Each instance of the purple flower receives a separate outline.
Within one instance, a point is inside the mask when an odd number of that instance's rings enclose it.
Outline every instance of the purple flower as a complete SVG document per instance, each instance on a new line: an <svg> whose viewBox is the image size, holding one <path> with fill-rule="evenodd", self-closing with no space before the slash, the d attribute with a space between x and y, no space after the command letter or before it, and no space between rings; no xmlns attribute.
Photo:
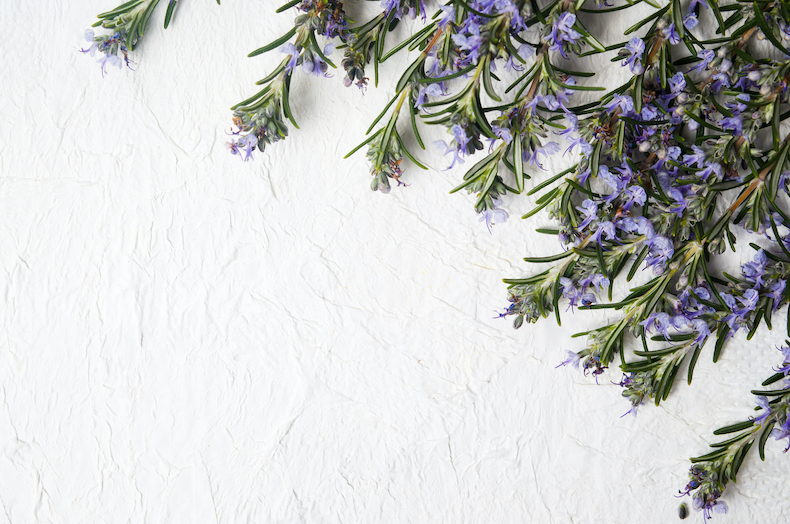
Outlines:
<svg viewBox="0 0 790 524"><path fill-rule="evenodd" d="M494 198L494 205L492 209L486 209L480 213L479 221L483 222L484 221L488 229L490 234L492 234L491 226L498 223L504 223L509 217L507 211L499 207L500 201Z"/></svg>
<svg viewBox="0 0 790 524"><path fill-rule="evenodd" d="M703 343L711 334L710 329L708 325L704 320L698 319L693 319L692 324L698 335L695 339L695 343L699 345Z"/></svg>
<svg viewBox="0 0 790 524"><path fill-rule="evenodd" d="M600 291L609 286L611 281L604 275L599 273L596 273L581 280L580 281L580 285L582 288L586 288L591 285L598 289Z"/></svg>
<svg viewBox="0 0 790 524"><path fill-rule="evenodd" d="M671 318L666 312L654 312L649 315L646 320L639 323L641 324L648 333L654 330L659 332L666 338L670 338L669 328L673 326Z"/></svg>
<svg viewBox="0 0 790 524"><path fill-rule="evenodd" d="M719 120L718 124L721 128L725 130L732 130L734 135L739 136L743 134L743 124L741 116L735 115L731 117L725 117Z"/></svg>
<svg viewBox="0 0 790 524"><path fill-rule="evenodd" d="M624 116L630 115L634 110L634 105L633 100L629 95L624 95L614 94L611 102L604 106L608 111L612 111L619 107L621 111Z"/></svg>
<svg viewBox="0 0 790 524"><path fill-rule="evenodd" d="M458 149L465 152L467 148L470 139L467 135L465 130L460 124L456 124L451 127L451 131L458 145Z"/></svg>
<svg viewBox="0 0 790 524"><path fill-rule="evenodd" d="M575 174L576 183L577 182L581 185L585 184L591 173L591 170L588 166L587 169L584 171L580 173Z"/></svg>
<svg viewBox="0 0 790 524"><path fill-rule="evenodd" d="M641 62L642 56L645 49L645 45L642 39L638 37L634 37L625 45L625 49L631 54L626 59L621 66L625 66L628 65L633 75L638 75L645 71Z"/></svg>
<svg viewBox="0 0 790 524"><path fill-rule="evenodd" d="M768 263L768 258L761 248L756 254L753 261L743 264L741 269L743 275L747 280L755 285L755 289L759 289L764 282L763 279L763 274Z"/></svg>
<svg viewBox="0 0 790 524"><path fill-rule="evenodd" d="M602 241L601 237L604 235L606 236L606 240L616 240L616 232L614 223L610 221L601 221L597 223L597 227L594 232L591 236L591 240L597 242L600 246Z"/></svg>
<svg viewBox="0 0 790 524"><path fill-rule="evenodd" d="M559 280L563 290L563 296L569 300L569 304L568 309L571 309L581 301L582 305L589 305L595 302L595 297L590 293L585 293L583 288L577 287L571 279L566 277L563 277Z"/></svg>
<svg viewBox="0 0 790 524"><path fill-rule="evenodd" d="M575 15L565 11L555 22L550 33L548 40L552 42L550 49L554 51L559 51L562 57L567 59L568 57L565 52L564 45L566 43L571 45L576 44L581 34L572 28L577 19Z"/></svg>
<svg viewBox="0 0 790 524"><path fill-rule="evenodd" d="M689 13L693 12L698 4L699 4L703 5L707 10L709 7L706 0L691 0L688 7L688 11Z"/></svg>
<svg viewBox="0 0 790 524"><path fill-rule="evenodd" d="M480 26L471 17L467 18L463 33L456 33L452 35L452 40L461 50L466 52L461 60L462 65L475 64L478 62L480 54L480 48L484 41L483 37L480 36Z"/></svg>
<svg viewBox="0 0 790 524"><path fill-rule="evenodd" d="M555 142L551 141L540 147L536 147L532 155L529 159L530 162L545 170L543 166L538 160L538 155L550 156L556 153L560 150L560 146ZM527 153L525 150L525 154Z"/></svg>
<svg viewBox="0 0 790 524"><path fill-rule="evenodd" d="M762 426L766 419L772 415L772 411L768 399L764 396L757 396L757 402L758 406L762 408L762 412L760 416L751 418L752 421L757 425Z"/></svg>
<svg viewBox="0 0 790 524"><path fill-rule="evenodd" d="M683 193L678 189L673 187L666 191L667 196L668 196L674 200L675 204L670 207L670 212L674 213L680 216L686 208L687 206Z"/></svg>
<svg viewBox="0 0 790 524"><path fill-rule="evenodd" d="M741 302L741 306L733 311L743 319L751 312L755 310L760 295L756 289L749 289L743 293L743 297L737 297L739 302Z"/></svg>
<svg viewBox="0 0 790 524"><path fill-rule="evenodd" d="M702 171L698 172L698 176L704 181L707 181L711 174L715 175L717 180L721 180L723 176L723 171L721 165L718 163L714 163L706 161L705 163L705 167Z"/></svg>
<svg viewBox="0 0 790 524"><path fill-rule="evenodd" d="M628 211L635 204L642 207L646 201L647 196L645 191L640 185L631 185L625 189L623 209Z"/></svg>
<svg viewBox="0 0 790 524"><path fill-rule="evenodd" d="M443 82L430 83L427 87L419 89L418 95L415 101L415 108L422 110L424 105L426 102L426 97L431 96L438 97L446 94L444 87Z"/></svg>
<svg viewBox="0 0 790 524"><path fill-rule="evenodd" d="M241 138L237 141L232 141L227 144L232 155L239 155L243 162L252 159L252 153L255 149L257 145L257 139L252 133Z"/></svg>
<svg viewBox="0 0 790 524"><path fill-rule="evenodd" d="M289 60L285 67L286 71L292 70L297 64L298 59L300 55L300 52L293 43L288 42L279 48L279 51L290 56Z"/></svg>
<svg viewBox="0 0 790 524"><path fill-rule="evenodd" d="M701 62L689 70L690 73L692 71L699 72L706 70L715 57L714 51L710 50L702 50L698 52L697 57L701 59Z"/></svg>
<svg viewBox="0 0 790 524"><path fill-rule="evenodd" d="M773 311L776 311L783 297L786 286L786 281L783 279L781 279L771 286L771 292L767 295L774 300L773 305Z"/></svg>
<svg viewBox="0 0 790 524"><path fill-rule="evenodd" d="M705 151L695 145L692 145L693 154L685 155L683 157L683 161L684 165L688 166L692 166L696 164L698 168L702 168L706 157Z"/></svg>
<svg viewBox="0 0 790 524"><path fill-rule="evenodd" d="M746 110L748 106L742 102L749 102L750 98L749 94L745 93L741 93L737 95L733 101L727 103L726 106L735 114L739 114Z"/></svg>
<svg viewBox="0 0 790 524"><path fill-rule="evenodd" d="M630 180L629 178L618 176L612 173L606 165L600 165L599 170L598 177L607 185L613 189L613 193L607 196L604 201L609 202L613 201L624 191Z"/></svg>
<svg viewBox="0 0 790 524"><path fill-rule="evenodd" d="M572 139L569 146L566 150L564 154L566 154L579 145L580 150L580 154L588 157L592 152L592 147L583 137L579 136L579 137ZM589 168L587 171L587 175L589 175Z"/></svg>
<svg viewBox="0 0 790 524"><path fill-rule="evenodd" d="M715 80L711 85L711 89L714 93L718 93L721 89L730 86L730 80L728 74L725 72L716 72L710 77Z"/></svg>
<svg viewBox="0 0 790 524"><path fill-rule="evenodd" d="M122 68L122 64L121 60L117 55L111 54L106 54L102 57L98 61L101 67L102 75L103 77L106 72L106 65L117 66L119 69Z"/></svg>
<svg viewBox="0 0 790 524"><path fill-rule="evenodd" d="M105 35L96 37L93 31L89 29L85 31L84 37L91 45L86 49L80 49L81 52L90 54L93 58L97 50L104 55L98 61L101 67L102 77L106 72L106 65L117 66L121 68L123 64L117 53L123 54L123 61L130 70L132 62L128 56L128 50L125 44L125 38L120 32L116 32L110 35Z"/></svg>
<svg viewBox="0 0 790 524"><path fill-rule="evenodd" d="M568 358L557 366L556 367L564 366L570 364L576 369L578 369L580 364L581 358L577 353L567 349L566 354Z"/></svg>
<svg viewBox="0 0 790 524"><path fill-rule="evenodd" d="M441 150L443 155L453 154L453 158L451 163L447 170L452 169L456 163L456 162L461 164L465 163L457 147L453 147L449 145L442 140L438 140L433 142L434 146Z"/></svg>
<svg viewBox="0 0 790 524"><path fill-rule="evenodd" d="M306 74L312 74L316 76L331 76L326 73L327 69L327 64L317 53L307 52L303 58L302 69ZM323 50L324 55L328 55L332 53L334 45L330 43Z"/></svg>
<svg viewBox="0 0 790 524"><path fill-rule="evenodd" d="M591 222L597 218L598 205L594 201L587 199L582 203L582 207L576 207L576 209L582 212L585 219L578 225L578 229L582 230L588 226Z"/></svg>
<svg viewBox="0 0 790 524"><path fill-rule="evenodd" d="M658 116L658 110L650 104L644 104L640 116L643 121L650 121L654 119Z"/></svg>
<svg viewBox="0 0 790 524"><path fill-rule="evenodd" d="M679 95L686 87L686 82L684 73L679 72L669 78L669 83L671 96L667 99L673 99Z"/></svg>
<svg viewBox="0 0 790 524"><path fill-rule="evenodd" d="M440 9L445 15L439 20L437 24L440 29L444 30L447 25L454 23L455 17L455 10L454 6L446 5L440 7Z"/></svg>
<svg viewBox="0 0 790 524"><path fill-rule="evenodd" d="M701 497L694 498L693 507L698 511L702 510L704 519L706 520L712 518L711 509L717 513L724 514L727 512L727 505L722 501L718 500L718 496L709 495L704 501Z"/></svg>
<svg viewBox="0 0 790 524"><path fill-rule="evenodd" d="M696 14L690 13L683 18L683 23L686 28L690 30L694 28L699 24L699 19L698 21Z"/></svg>
<svg viewBox="0 0 790 524"><path fill-rule="evenodd" d="M499 126L495 124L491 126L494 134L504 141L505 143L510 144L513 139L510 129L503 127Z"/></svg>
<svg viewBox="0 0 790 524"><path fill-rule="evenodd" d="M674 254L674 247L671 240L655 233L653 237L648 239L647 244L649 251L645 261L646 267L653 267L654 273L660 274L664 271L667 262L671 259Z"/></svg>
<svg viewBox="0 0 790 524"><path fill-rule="evenodd" d="M675 28L675 24L672 23L665 27L661 30L663 37L667 39L671 44L675 45L679 44L681 40Z"/></svg>

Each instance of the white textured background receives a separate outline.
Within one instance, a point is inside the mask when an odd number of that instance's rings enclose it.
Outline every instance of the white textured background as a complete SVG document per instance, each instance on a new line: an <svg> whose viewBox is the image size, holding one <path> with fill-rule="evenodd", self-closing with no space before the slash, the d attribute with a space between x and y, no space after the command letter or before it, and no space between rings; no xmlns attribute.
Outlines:
<svg viewBox="0 0 790 524"><path fill-rule="evenodd" d="M749 393L778 361L784 314L775 333L762 332L750 343L739 333L715 368L704 352L692 388L681 385L661 407L643 406L637 418L619 418L629 407L621 397L616 369L596 381L556 365L585 342L569 335L602 322L587 313L569 314L561 330L551 318L514 332L507 321L492 319L507 302L502 279L534 272L521 257L558 251L557 241L534 234L529 227L549 224L544 214L527 223L516 219L532 205L527 197L508 199L511 220L488 233L472 211L472 197L447 194L461 176L433 151L421 155L435 170L407 169L408 188L394 188L389 196L371 192L363 153L341 160L390 95L401 61L384 66L382 85L363 96L334 79L295 76L292 101L302 129L245 165L225 152L231 105L249 95L278 57L245 58L247 53L283 33L294 15L274 15L277 4L253 0L183 1L171 29L163 32L161 7L135 57L137 71L111 69L103 79L94 61L78 52L84 29L114 2L4 1L0 14L0 248L2 328L0 359L0 523L217 523L647 523L676 521L677 491L686 484L687 456L705 453L714 428L747 417L753 401ZM770 440L765 464L752 455L725 498L731 513L719 520L732 523L783 522L788 519L790 477L781 444ZM601 35L607 44L635 18L630 13ZM607 78L625 73L615 64Z"/></svg>

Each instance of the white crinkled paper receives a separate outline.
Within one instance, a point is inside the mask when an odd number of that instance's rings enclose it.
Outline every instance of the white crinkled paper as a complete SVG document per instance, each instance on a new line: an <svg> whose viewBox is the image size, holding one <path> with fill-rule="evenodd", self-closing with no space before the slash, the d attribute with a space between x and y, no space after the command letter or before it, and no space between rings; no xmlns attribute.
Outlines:
<svg viewBox="0 0 790 524"><path fill-rule="evenodd" d="M487 230L472 210L472 197L447 193L461 178L434 149L420 155L432 168L428 173L407 165L406 183L386 196L371 192L364 153L342 160L389 98L405 57L386 62L378 89L343 88L340 75L327 79L296 74L291 100L301 128L246 165L226 152L232 105L250 95L279 57L245 55L288 30L293 14L275 15L276 3L244 0L182 2L169 30L161 29L164 8L154 15L143 44L133 54L136 72L110 68L103 79L96 60L79 53L84 29L114 2L7 2L0 17L0 168L0 256L3 328L0 349L0 523L170 522L221 523L639 523L674 522L691 455L705 454L715 428L747 417L755 402L750 393L778 362L786 313L776 316L774 333L763 330L749 343L740 332L714 367L705 350L691 388L680 384L662 406L642 406L637 417L619 417L631 407L621 397L616 368L596 380L556 365L585 342L570 335L602 323L604 315L566 312L561 329L552 318L514 331L507 320L493 318L507 304L503 279L536 271L521 258L558 252L557 240L533 231L550 223L545 213L521 222L535 198L507 197L510 221ZM790 483L782 444L770 440L765 464L752 455L725 497L731 513L716 518L729 524L786 521ZM603 42L613 44L646 6L595 29ZM601 59L593 64L607 86L627 72ZM426 132L427 142L446 137L436 128ZM570 160L558 157L545 164L549 171ZM752 257L744 241L740 261Z"/></svg>

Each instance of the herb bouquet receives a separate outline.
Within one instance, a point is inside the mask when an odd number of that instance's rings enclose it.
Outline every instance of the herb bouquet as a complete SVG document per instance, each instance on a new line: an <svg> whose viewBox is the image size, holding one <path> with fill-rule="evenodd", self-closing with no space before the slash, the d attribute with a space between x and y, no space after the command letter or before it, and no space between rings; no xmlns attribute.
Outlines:
<svg viewBox="0 0 790 524"><path fill-rule="evenodd" d="M515 328L553 314L559 324L561 308L612 309L614 321L585 333L587 345L564 361L597 378L617 361L623 373L620 383L633 413L643 403L665 401L682 373L690 384L704 347L715 363L734 334L742 329L750 339L764 323L769 330L776 312L788 303L790 264L790 206L787 198L790 169L790 140L784 122L790 114L790 4L782 0L738 1L721 6L717 0L635 0L614 5L587 0L449 0L431 11L421 0L383 0L377 16L353 24L338 0L292 0L276 11L296 10L294 25L284 36L250 53L250 57L279 50L279 63L258 83L261 89L232 108L234 129L229 151L245 161L288 136L289 125L298 128L289 94L296 70L319 76L338 68L346 86L365 88L378 82L379 65L398 53L412 52L413 60L398 78L393 98L371 122L366 139L348 155L366 147L373 191L389 192L393 183L401 184L406 165L424 169L416 149L426 147L419 130L423 124L445 126L448 138L433 144L447 154L449 165L470 165L455 190L474 194L474 207L488 227L509 217L502 205L514 194L540 195L527 218L545 209L557 225L539 232L557 236L563 249L556 255L525 260L551 267L526 278L507 279L509 304L500 317L512 317ZM720 498L753 449L764 459L767 438L790 439L790 342L755 394L755 413L714 433L723 436L710 452L690 460L689 482L680 493L693 496L693 506L706 516L727 510ZM159 0L132 0L98 17L105 34L85 33L91 55L99 52L101 66L132 64L129 54L139 43ZM736 275L718 268L711 259L735 248L736 231L758 235L763 245ZM615 42L602 42L587 29L641 3L650 10ZM614 89L599 88L594 73L584 72L585 57L604 53L620 62L629 79ZM565 150L577 158L569 168L555 173L544 171L542 161ZM617 278L630 282L645 267L653 276L622 297L613 297ZM395 42L396 29L407 17L416 20L408 37ZM177 1L168 2L164 27L170 23Z"/></svg>

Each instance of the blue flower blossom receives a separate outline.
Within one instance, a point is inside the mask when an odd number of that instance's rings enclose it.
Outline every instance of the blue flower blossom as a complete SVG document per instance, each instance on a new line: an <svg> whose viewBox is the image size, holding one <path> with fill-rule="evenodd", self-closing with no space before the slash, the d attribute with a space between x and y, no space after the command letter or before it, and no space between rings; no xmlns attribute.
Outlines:
<svg viewBox="0 0 790 524"><path fill-rule="evenodd" d="M773 312L775 312L779 306L781 302L784 297L784 293L786 286L786 281L783 279L781 279L772 285L768 296L773 299Z"/></svg>
<svg viewBox="0 0 790 524"><path fill-rule="evenodd" d="M629 116L633 113L634 109L634 105L633 100L630 96L624 95L614 94L612 99L609 103L604 106L607 111L613 111L617 108L619 108L624 116Z"/></svg>
<svg viewBox="0 0 790 524"><path fill-rule="evenodd" d="M645 204L647 196L645 191L640 185L631 185L625 189L624 196L623 209L626 211L630 210L633 205L643 206Z"/></svg>
<svg viewBox="0 0 790 524"><path fill-rule="evenodd" d="M579 365L582 358L575 352L566 349L566 354L567 356L566 360L559 364L556 368L570 364L576 369L579 369Z"/></svg>
<svg viewBox="0 0 790 524"><path fill-rule="evenodd" d="M505 143L510 144L513 139L510 129L501 127L495 124L491 126L493 131L495 135L504 141Z"/></svg>
<svg viewBox="0 0 790 524"><path fill-rule="evenodd" d="M664 312L653 312L643 321L639 323L644 327L645 331L650 332L656 331L662 334L666 338L670 338L669 329L674 326L670 315Z"/></svg>
<svg viewBox="0 0 790 524"><path fill-rule="evenodd" d="M435 82L419 90L418 95L415 101L415 109L424 110L423 106L426 102L426 97L431 96L436 97L446 95L446 89L444 86L444 82Z"/></svg>
<svg viewBox="0 0 790 524"><path fill-rule="evenodd" d="M721 180L723 176L723 170L720 164L716 162L710 162L706 161L704 169L702 171L698 172L698 176L705 182L711 175L715 176L717 180Z"/></svg>
<svg viewBox="0 0 790 524"><path fill-rule="evenodd" d="M479 220L480 221L485 223L490 234L493 234L490 226L500 223L500 224L506 222L509 217L509 215L505 209L499 207L500 202L498 199L494 199L494 205L492 209L486 209L481 212Z"/></svg>
<svg viewBox="0 0 790 524"><path fill-rule="evenodd" d="M563 58L568 59L565 49L565 44L573 45L577 43L578 39L581 38L581 34L573 28L576 21L576 16L568 12L563 12L553 25L547 41L551 42L550 50L555 51L559 51Z"/></svg>
<svg viewBox="0 0 790 524"><path fill-rule="evenodd" d="M648 238L646 245L649 249L648 254L645 259L645 263L646 267L653 267L654 274L661 274L665 270L667 262L671 259L674 254L674 249L673 242L669 239L655 233L652 238Z"/></svg>
<svg viewBox="0 0 790 524"><path fill-rule="evenodd" d="M696 166L701 169L706 158L706 154L704 150L695 145L692 145L692 154L684 155L683 158L683 164L687 166L693 166L696 164Z"/></svg>
<svg viewBox="0 0 790 524"><path fill-rule="evenodd" d="M591 236L591 240L602 246L602 236L606 236L606 240L613 241L611 240L617 241L616 235L616 231L614 223L610 221L601 221L597 223L597 227Z"/></svg>
<svg viewBox="0 0 790 524"><path fill-rule="evenodd" d="M693 71L698 73L707 69L715 57L714 51L710 50L702 50L698 52L697 57L702 60L695 66L690 69L689 72Z"/></svg>
<svg viewBox="0 0 790 524"><path fill-rule="evenodd" d="M634 37L625 45L625 49L631 54L623 62L621 66L628 66L633 75L638 75L644 72L644 67L641 62L642 56L645 49L644 41L638 37Z"/></svg>
<svg viewBox="0 0 790 524"><path fill-rule="evenodd" d="M290 56L289 60L285 67L286 71L291 71L297 65L300 54L300 50L292 43L288 42L279 48L279 51Z"/></svg>
<svg viewBox="0 0 790 524"><path fill-rule="evenodd" d="M686 28L690 30L695 28L699 23L699 21L696 15L692 13L690 13L683 18L683 23Z"/></svg>
<svg viewBox="0 0 790 524"><path fill-rule="evenodd" d="M585 199L581 207L576 206L576 209L582 212L584 219L578 226L578 230L584 230L593 220L597 219L598 205L593 201L589 199Z"/></svg>
<svg viewBox="0 0 790 524"><path fill-rule="evenodd" d="M754 285L755 289L759 289L764 284L763 275L768 263L768 258L764 251L761 248L756 254L753 260L742 265L741 270L745 279Z"/></svg>
<svg viewBox="0 0 790 524"><path fill-rule="evenodd" d="M675 28L675 23L671 23L665 27L661 30L662 36L668 40L671 44L676 45L680 43L681 39Z"/></svg>
<svg viewBox="0 0 790 524"><path fill-rule="evenodd" d="M538 156L541 155L548 157L556 153L561 149L558 143L551 141L544 145L535 148L534 152L530 156L528 150L523 153L528 156L527 160L531 163L535 165L544 170L545 169L538 159Z"/></svg>

